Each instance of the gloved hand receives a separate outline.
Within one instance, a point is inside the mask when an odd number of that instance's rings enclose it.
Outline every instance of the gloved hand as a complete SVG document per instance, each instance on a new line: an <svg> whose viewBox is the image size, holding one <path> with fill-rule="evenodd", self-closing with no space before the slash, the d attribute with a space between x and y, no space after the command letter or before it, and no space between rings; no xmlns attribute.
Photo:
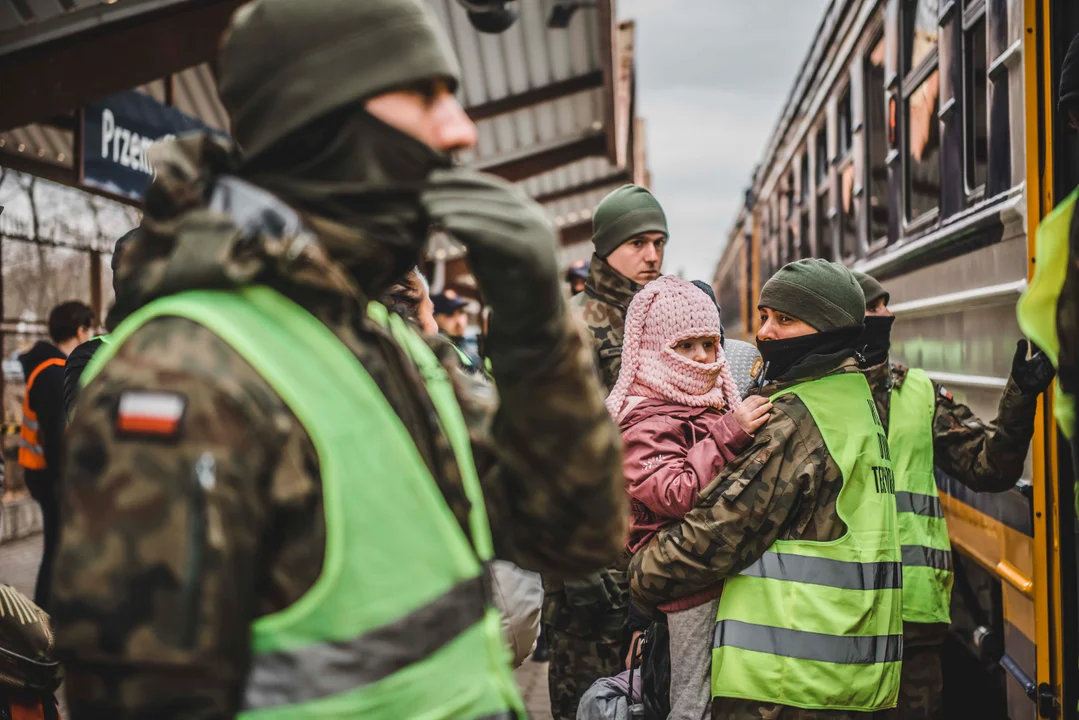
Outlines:
<svg viewBox="0 0 1079 720"><path fill-rule="evenodd" d="M486 299L492 307L492 334L518 343L544 336L541 331L561 316L561 300L556 255L556 232L542 207L529 198L522 189L499 178L461 167L433 171L421 199L433 223L462 243L468 249L470 266Z"/></svg>
<svg viewBox="0 0 1079 720"><path fill-rule="evenodd" d="M1026 339L1022 339L1017 342L1017 347L1012 366L1011 377L1022 392L1033 395L1041 394L1049 387L1055 375L1055 369L1046 354ZM1031 351L1031 357L1027 359L1028 345Z"/></svg>

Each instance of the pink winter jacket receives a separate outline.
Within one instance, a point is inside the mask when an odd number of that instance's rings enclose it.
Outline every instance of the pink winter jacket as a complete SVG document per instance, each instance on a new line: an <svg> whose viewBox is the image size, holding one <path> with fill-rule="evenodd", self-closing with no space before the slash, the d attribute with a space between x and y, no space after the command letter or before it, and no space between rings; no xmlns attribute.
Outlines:
<svg viewBox="0 0 1079 720"><path fill-rule="evenodd" d="M713 408L695 408L671 403L666 400L634 397L626 399L628 410L624 410L619 420L624 449L624 472L630 497L631 525L627 549L632 554L642 547L662 528L680 519L696 505L700 491L715 478L723 467L749 445L753 439L737 423L731 413L723 414ZM719 585L714 589L692 597L679 599L660 608L666 611L675 611L697 606L719 596Z"/></svg>

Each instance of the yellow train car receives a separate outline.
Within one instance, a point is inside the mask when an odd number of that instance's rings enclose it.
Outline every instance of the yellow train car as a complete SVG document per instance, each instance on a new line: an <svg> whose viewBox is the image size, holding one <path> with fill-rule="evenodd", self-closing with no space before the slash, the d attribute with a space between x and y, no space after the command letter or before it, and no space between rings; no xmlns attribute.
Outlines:
<svg viewBox="0 0 1079 720"><path fill-rule="evenodd" d="M1014 304L1033 273L1034 238L1039 221L1079 183L1079 143L1055 111L1060 64L1071 38L1079 32L1079 0L834 0L829 5L734 222L713 280L729 335L751 340L759 325L755 304L762 283L785 262L811 256L839 261L874 275L890 290L896 316L891 354L896 361L924 369L984 419L994 418L1019 333ZM1008 493L976 494L938 470L937 478L956 555L952 636L946 651L946 718L1074 718L1079 697L1079 641L1076 534L1070 459L1044 399L1024 478Z"/></svg>

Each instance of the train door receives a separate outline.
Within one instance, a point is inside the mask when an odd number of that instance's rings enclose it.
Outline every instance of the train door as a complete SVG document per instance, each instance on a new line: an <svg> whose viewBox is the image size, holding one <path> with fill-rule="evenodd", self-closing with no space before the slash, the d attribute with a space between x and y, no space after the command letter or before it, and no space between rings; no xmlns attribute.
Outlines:
<svg viewBox="0 0 1079 720"><path fill-rule="evenodd" d="M1027 688L1041 718L1075 717L1079 696L1079 552L1079 525L1075 514L1074 477L1069 448L1053 421L1051 397L1047 393L1041 402L1032 452L1034 475L1033 513L1035 564L1035 602L1037 637L1037 683ZM1026 0L1024 49L1026 96L1028 249L1033 259L1038 222L1079 184L1079 138L1067 130L1066 118L1056 111L1062 62L1072 38L1079 34L1079 4L1073 0ZM1028 267L1032 276L1034 268L1032 259Z"/></svg>

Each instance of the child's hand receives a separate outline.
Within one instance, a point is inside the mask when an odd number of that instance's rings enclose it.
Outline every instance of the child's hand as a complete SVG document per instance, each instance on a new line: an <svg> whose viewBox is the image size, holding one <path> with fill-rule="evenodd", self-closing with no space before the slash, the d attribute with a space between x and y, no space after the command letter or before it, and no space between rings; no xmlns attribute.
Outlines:
<svg viewBox="0 0 1079 720"><path fill-rule="evenodd" d="M734 419L745 432L751 435L769 419L772 405L767 398L759 396L750 396L743 400L734 413Z"/></svg>

